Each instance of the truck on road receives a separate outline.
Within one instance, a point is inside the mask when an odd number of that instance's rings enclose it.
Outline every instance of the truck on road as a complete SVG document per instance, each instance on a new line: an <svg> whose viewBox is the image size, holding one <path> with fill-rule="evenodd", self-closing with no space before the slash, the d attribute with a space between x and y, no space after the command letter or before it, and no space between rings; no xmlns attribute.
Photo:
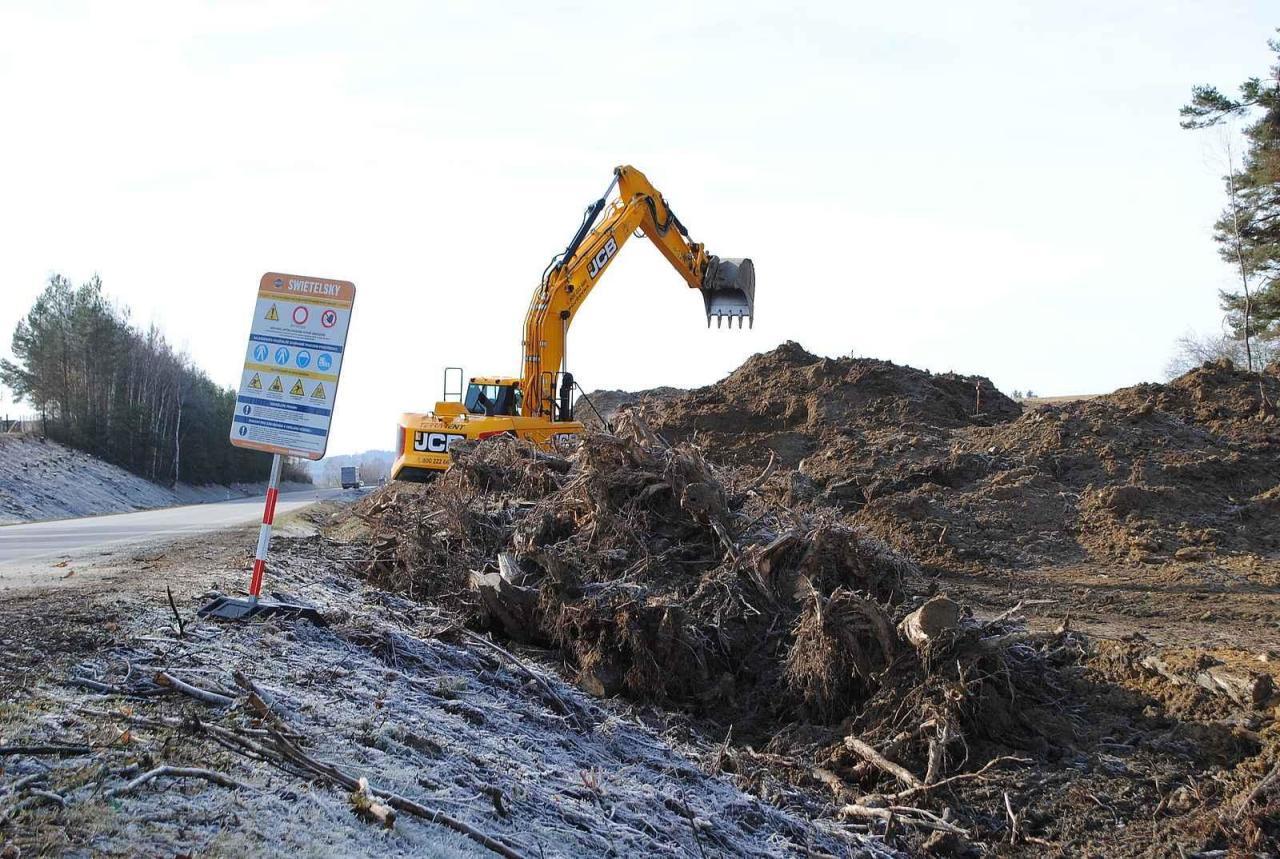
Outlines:
<svg viewBox="0 0 1280 859"><path fill-rule="evenodd" d="M347 467L342 467L340 477L341 487L345 489L360 488L362 484L359 478L357 466L349 466Z"/></svg>

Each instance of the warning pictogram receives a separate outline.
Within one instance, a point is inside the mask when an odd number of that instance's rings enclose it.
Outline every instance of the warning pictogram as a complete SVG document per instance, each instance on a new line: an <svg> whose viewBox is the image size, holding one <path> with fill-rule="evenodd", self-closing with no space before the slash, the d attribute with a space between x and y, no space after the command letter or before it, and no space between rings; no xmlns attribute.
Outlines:
<svg viewBox="0 0 1280 859"><path fill-rule="evenodd" d="M245 363L237 379L238 387L229 440L234 446L285 456L319 460L325 455L346 347L346 342L356 288L353 283L327 278L267 272L259 280L247 345L242 355Z"/></svg>

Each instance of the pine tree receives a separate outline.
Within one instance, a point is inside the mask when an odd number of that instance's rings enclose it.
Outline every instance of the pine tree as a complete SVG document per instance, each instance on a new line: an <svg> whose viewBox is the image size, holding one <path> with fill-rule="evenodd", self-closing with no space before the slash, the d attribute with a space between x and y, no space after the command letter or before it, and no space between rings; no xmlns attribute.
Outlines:
<svg viewBox="0 0 1280 859"><path fill-rule="evenodd" d="M1229 202L1213 230L1222 256L1239 272L1242 290L1221 292L1222 305L1237 336L1248 341L1251 335L1273 340L1280 337L1280 40L1272 39L1267 42L1277 59L1266 78L1250 78L1239 85L1239 97L1232 98L1210 85L1194 86L1191 102L1181 109L1182 127L1189 129L1211 128L1235 117L1249 122L1242 131L1247 145L1240 169L1233 163L1224 179Z"/></svg>

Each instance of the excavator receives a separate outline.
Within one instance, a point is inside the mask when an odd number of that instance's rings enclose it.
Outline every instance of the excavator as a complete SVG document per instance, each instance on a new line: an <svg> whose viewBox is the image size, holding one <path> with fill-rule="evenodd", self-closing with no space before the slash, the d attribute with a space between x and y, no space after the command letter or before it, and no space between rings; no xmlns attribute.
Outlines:
<svg viewBox="0 0 1280 859"><path fill-rule="evenodd" d="M515 434L547 450L583 431L585 425L575 418L575 380L567 365L566 342L571 321L627 240L639 231L648 238L691 287L701 293L708 324L754 325L755 270L750 258L719 258L689 239L688 231L663 197L640 171L630 166L618 166L605 193L587 208L581 225L563 252L553 257L534 292L525 319L521 344L522 367L520 377L475 376L463 391L461 367L445 368L443 398L431 413L402 413L397 430L397 455L392 468L393 479L426 482L449 468L451 446L460 441Z"/></svg>

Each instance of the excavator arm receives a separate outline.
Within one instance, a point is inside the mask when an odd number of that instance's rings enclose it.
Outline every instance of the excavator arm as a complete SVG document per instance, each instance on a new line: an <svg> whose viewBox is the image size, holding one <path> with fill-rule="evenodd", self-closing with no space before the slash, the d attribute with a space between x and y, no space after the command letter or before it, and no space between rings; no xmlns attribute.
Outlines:
<svg viewBox="0 0 1280 859"><path fill-rule="evenodd" d="M575 314L629 238L638 230L646 235L690 286L702 292L708 325L715 316L718 328L727 317L731 328L735 319L753 324L754 302L754 268L750 259L723 259L707 253L703 245L689 240L688 232L663 198L640 171L628 166L619 166L606 193L588 208L581 226L563 253L552 261L533 296L526 316L522 346L523 415L552 418L555 414L555 380L564 362L567 333ZM616 186L619 195L611 204L607 201Z"/></svg>

